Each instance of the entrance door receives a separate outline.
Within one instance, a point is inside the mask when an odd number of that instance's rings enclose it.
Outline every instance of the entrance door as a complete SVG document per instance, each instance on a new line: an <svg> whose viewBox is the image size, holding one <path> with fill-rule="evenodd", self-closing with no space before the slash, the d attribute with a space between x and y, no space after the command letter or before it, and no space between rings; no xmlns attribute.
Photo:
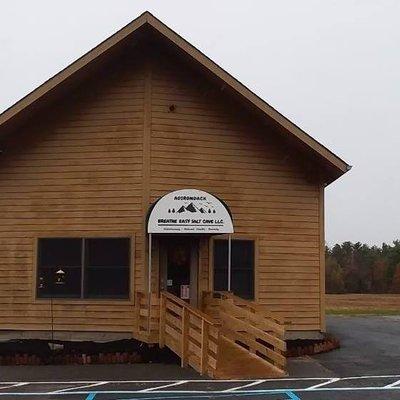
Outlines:
<svg viewBox="0 0 400 400"><path fill-rule="evenodd" d="M188 302L193 306L197 306L198 284L198 239L185 236L180 237L170 237L161 240L160 247L160 284L161 290L165 290Z"/></svg>

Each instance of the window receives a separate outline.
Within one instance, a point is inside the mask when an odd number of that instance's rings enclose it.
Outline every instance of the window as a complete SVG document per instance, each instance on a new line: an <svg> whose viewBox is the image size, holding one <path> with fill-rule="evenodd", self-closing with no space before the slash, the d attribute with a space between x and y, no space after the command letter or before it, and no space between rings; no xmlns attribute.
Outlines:
<svg viewBox="0 0 400 400"><path fill-rule="evenodd" d="M254 241L250 240L235 240L231 241L231 290L237 295L246 299L254 299L254 276L255 254L255 248ZM228 281L228 240L215 239L214 244L214 290L221 291L226 291L228 288L227 279Z"/></svg>
<svg viewBox="0 0 400 400"><path fill-rule="evenodd" d="M85 241L86 246L85 293L86 297L127 297L129 290L130 239L89 239Z"/></svg>
<svg viewBox="0 0 400 400"><path fill-rule="evenodd" d="M81 264L81 239L60 239L40 239L38 251L38 297L61 297L72 298L81 296L81 275L82 271ZM64 271L67 279L57 282L57 271Z"/></svg>
<svg viewBox="0 0 400 400"><path fill-rule="evenodd" d="M38 264L37 297L43 298L129 298L130 267L130 238L46 238L38 240Z"/></svg>

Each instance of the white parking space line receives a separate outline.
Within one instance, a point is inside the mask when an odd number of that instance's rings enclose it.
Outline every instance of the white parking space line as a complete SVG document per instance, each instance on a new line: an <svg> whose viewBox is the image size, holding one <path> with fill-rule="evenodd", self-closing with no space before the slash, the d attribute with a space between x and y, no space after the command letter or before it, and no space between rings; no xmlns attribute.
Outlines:
<svg viewBox="0 0 400 400"><path fill-rule="evenodd" d="M42 385L71 384L84 384L99 383L104 381L97 380L93 380L77 381L39 381L23 382L32 385ZM168 380L111 380L107 382L112 383L156 383L154 382L161 383L175 382L178 380L170 379ZM0 386L3 385L22 383L22 382L0 382ZM209 381L216 381L214 380L206 380ZM198 380L195 381L198 382Z"/></svg>
<svg viewBox="0 0 400 400"><path fill-rule="evenodd" d="M366 376L351 376L340 378L336 377L276 378L254 380L248 379L221 380L205 379L179 380L130 380L102 381L98 380L86 381L8 382L0 382L0 399L5 396L34 396L38 398L48 395L83 395L87 396L96 392L107 395L149 393L153 395L170 394L183 396L191 394L200 394L208 396L217 395L225 396L274 394L292 392L296 393L325 392L355 392L372 391L379 392L396 391L400 392L400 375L370 375ZM116 390L110 390L106 388L96 388L107 384L124 384L124 386ZM22 392L17 388L26 385L30 388L29 392ZM364 387L358 385L357 380L364 380ZM344 382L355 383L350 388ZM339 381L341 385L329 385ZM267 383L270 389L262 387ZM225 383L225 388L221 388L221 383ZM205 382L204 388L198 385ZM141 385L146 384L145 390ZM186 384L186 387L178 387ZM46 385L50 386L46 391Z"/></svg>
<svg viewBox="0 0 400 400"><path fill-rule="evenodd" d="M389 378L395 378L400 377L400 375L368 375L364 376L359 376L343 377L339 379L344 380L348 380L365 379L370 379Z"/></svg>
<svg viewBox="0 0 400 400"><path fill-rule="evenodd" d="M16 383L10 384L7 386L0 387L0 391L1 390L9 388L18 387L24 386L30 384L27 382L20 382Z"/></svg>
<svg viewBox="0 0 400 400"><path fill-rule="evenodd" d="M79 389L84 389L99 386L109 383L108 381L101 381L99 382L98 382L81 386L77 386L61 389L49 392L47 393L51 394L54 394L72 391Z"/></svg>
<svg viewBox="0 0 400 400"><path fill-rule="evenodd" d="M245 388L251 387L257 385L258 385L265 382L266 380L264 379L262 380L257 380L244 385L238 386L221 391L224 392L231 392Z"/></svg>
<svg viewBox="0 0 400 400"><path fill-rule="evenodd" d="M202 397L206 398L210 398L214 395L220 395L220 397L247 395L259 395L280 394L292 392L296 394L300 393L325 392L344 392L367 392L371 391L380 392L396 391L400 392L400 387L384 388L386 387L352 387L322 387L311 390L304 388L282 388L258 390L240 390L230 393L223 392L219 390L197 391L173 391L163 390L148 392L154 397L146 398L141 397L137 399L162 399L162 396L156 396L154 395L167 394L169 399L174 398L169 395L179 396L175 398L182 398L194 397L187 394L197 394L196 398ZM144 394L144 391L114 390L94 392L86 390L87 391L78 391L62 392L57 395L64 395L63 396L99 394L106 395L127 395ZM58 393L40 392L1 392L0 397L5 396L16 396L21 397L32 396L39 397L48 396L52 394L56 395Z"/></svg>
<svg viewBox="0 0 400 400"><path fill-rule="evenodd" d="M83 380L79 381L40 381L22 382L8 381L0 382L0 386L5 385L25 384L34 385L45 385L68 384L73 385L75 384L80 385L104 382L99 380ZM323 380L330 380L336 377L288 377L286 378L273 378L265 379L265 382L296 381ZM239 383L237 384L253 381L249 379L223 379L219 380L211 379L193 379L186 382L203 383L201 382L208 383L216 382L223 383ZM122 383L171 383L178 382L181 380L168 379L170 380L109 380L108 383L113 383L117 384ZM373 375L357 376L341 377L340 380L370 379L389 378L400 379L400 374L394 374L392 375Z"/></svg>
<svg viewBox="0 0 400 400"><path fill-rule="evenodd" d="M137 392L151 392L170 387L172 387L184 384L190 382L187 380L182 380L180 381L179 381L165 385L153 387L145 389L140 390Z"/></svg>
<svg viewBox="0 0 400 400"><path fill-rule="evenodd" d="M330 384L336 382L340 380L340 378L333 378L329 380L312 386L306 388L305 390L313 390Z"/></svg>
<svg viewBox="0 0 400 400"><path fill-rule="evenodd" d="M400 385L400 380L398 380L388 385L384 386L386 388L392 388L397 386Z"/></svg>

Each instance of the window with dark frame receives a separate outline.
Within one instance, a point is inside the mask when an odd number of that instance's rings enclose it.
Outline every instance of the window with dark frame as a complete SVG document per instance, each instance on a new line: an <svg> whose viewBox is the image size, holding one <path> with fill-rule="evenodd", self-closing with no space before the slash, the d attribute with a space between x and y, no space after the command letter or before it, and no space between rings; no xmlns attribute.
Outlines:
<svg viewBox="0 0 400 400"><path fill-rule="evenodd" d="M254 299L255 250L255 244L253 240L236 239L232 239L231 246L231 289L234 294L246 299ZM219 291L226 291L228 288L228 240L216 239L214 242L213 260L214 264L214 290Z"/></svg>
<svg viewBox="0 0 400 400"><path fill-rule="evenodd" d="M43 298L129 298L130 266L130 238L40 238L38 242L37 277L37 298Z"/></svg>

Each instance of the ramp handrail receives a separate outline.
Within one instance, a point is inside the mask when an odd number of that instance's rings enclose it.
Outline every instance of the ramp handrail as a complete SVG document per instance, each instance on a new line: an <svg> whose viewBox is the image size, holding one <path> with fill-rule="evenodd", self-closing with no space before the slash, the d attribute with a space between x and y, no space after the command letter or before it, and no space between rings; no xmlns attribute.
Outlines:
<svg viewBox="0 0 400 400"><path fill-rule="evenodd" d="M261 308L257 304L234 295L228 292L213 292L205 294L204 303L206 309L210 310L221 323L221 335L245 348L252 353L260 357L279 373L285 373L286 367L286 359L285 354L286 350L285 333L285 327L280 318L275 316Z"/></svg>
<svg viewBox="0 0 400 400"><path fill-rule="evenodd" d="M182 367L189 365L202 374L206 373L212 377L215 376L218 352L218 341L219 333L218 324L214 319L175 296L167 292L161 292L160 305L159 340L160 347L167 346L181 358L181 363Z"/></svg>

